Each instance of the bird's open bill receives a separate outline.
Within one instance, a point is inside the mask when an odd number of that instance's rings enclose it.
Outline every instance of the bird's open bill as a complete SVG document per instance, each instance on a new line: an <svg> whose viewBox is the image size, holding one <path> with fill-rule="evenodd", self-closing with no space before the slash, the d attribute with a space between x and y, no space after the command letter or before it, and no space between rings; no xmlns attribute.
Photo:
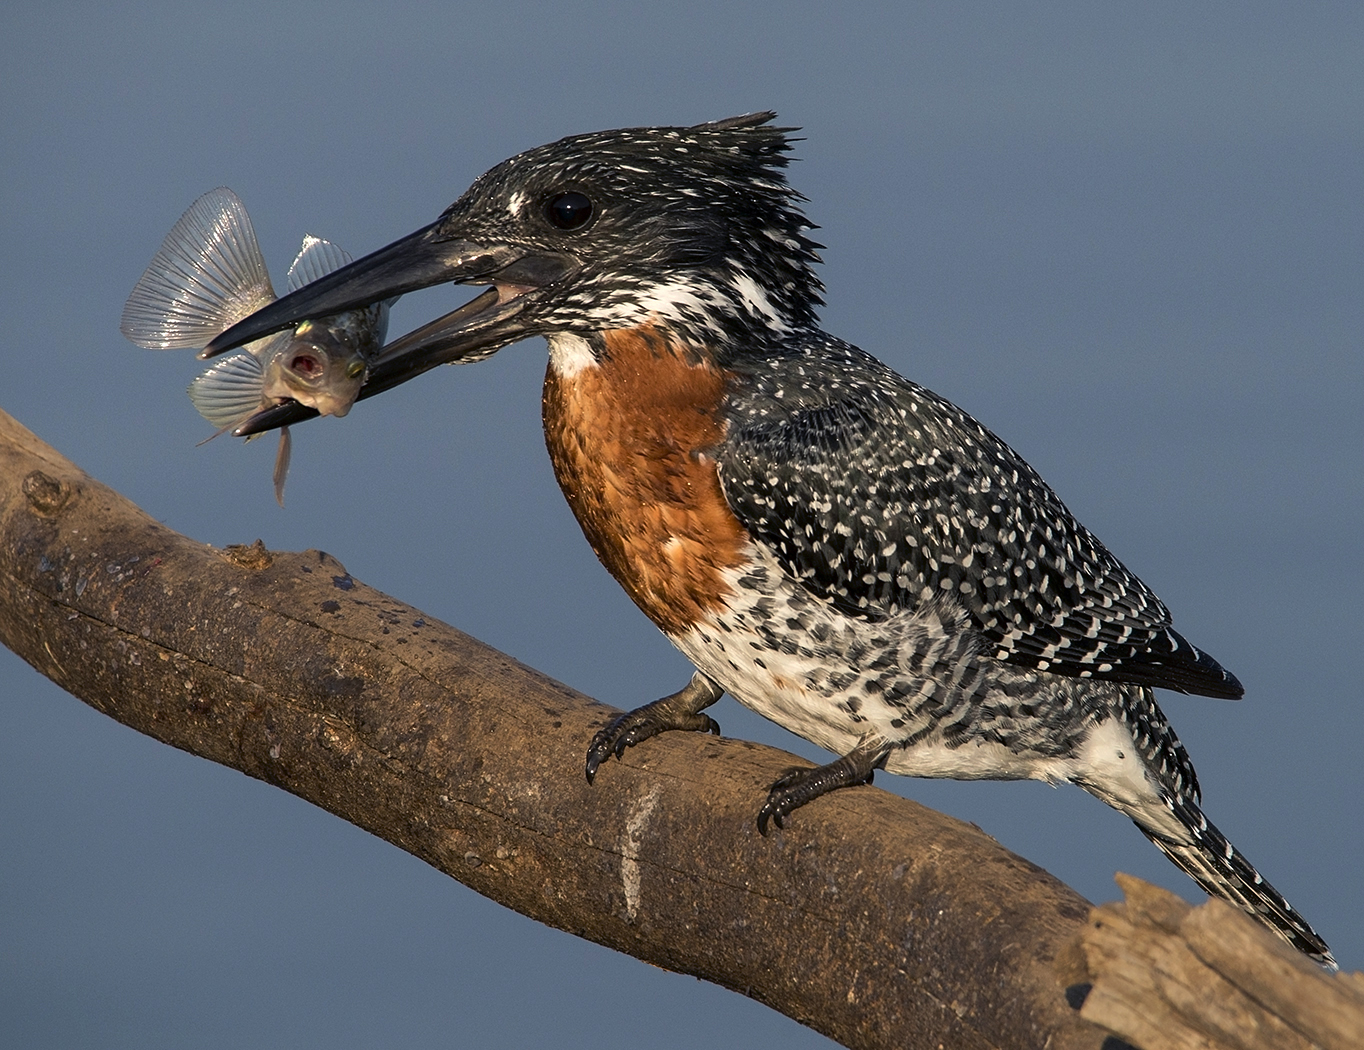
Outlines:
<svg viewBox="0 0 1364 1050"><path fill-rule="evenodd" d="M447 223L443 219L350 264L274 302L226 330L206 347L200 357L211 357L307 319L335 314L440 283L489 284L494 286L465 305L386 346L373 363L360 399L382 392L443 363L478 360L515 341L534 333L517 319L523 308L520 298L574 273L579 261L561 253L528 250L507 245L480 245L441 233ZM240 437L311 418L316 412L294 402L257 412L233 431Z"/></svg>
<svg viewBox="0 0 1364 1050"><path fill-rule="evenodd" d="M441 364L470 362L482 359L520 337L511 323L521 309L516 302L501 303L498 289L489 289L456 310L388 344L370 366L368 376L356 399L362 400L393 388ZM302 422L320 415L317 410L292 399L256 412L233 429L233 436L246 437ZM514 332L507 338L501 338L503 331Z"/></svg>

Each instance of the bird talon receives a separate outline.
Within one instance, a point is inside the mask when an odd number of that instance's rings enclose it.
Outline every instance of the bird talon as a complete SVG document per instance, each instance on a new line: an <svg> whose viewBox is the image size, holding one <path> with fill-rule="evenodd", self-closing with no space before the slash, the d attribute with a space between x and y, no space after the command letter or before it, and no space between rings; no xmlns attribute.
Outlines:
<svg viewBox="0 0 1364 1050"><path fill-rule="evenodd" d="M600 766L614 751L618 760L625 749L619 745L619 739L615 734L619 724L626 716L620 716L606 727L595 734L587 750L585 770L588 783L593 783Z"/></svg>
<svg viewBox="0 0 1364 1050"><path fill-rule="evenodd" d="M699 711L719 699L723 691L698 671L692 681L680 691L629 712L619 715L593 737L587 752L587 779L591 783L601 763L612 753L621 761L626 750L660 733L675 729L707 732L720 735L719 724Z"/></svg>
<svg viewBox="0 0 1364 1050"><path fill-rule="evenodd" d="M760 834L766 837L768 833L768 823L772 823L779 830L784 830L784 818L780 809L766 804L758 815L757 823Z"/></svg>

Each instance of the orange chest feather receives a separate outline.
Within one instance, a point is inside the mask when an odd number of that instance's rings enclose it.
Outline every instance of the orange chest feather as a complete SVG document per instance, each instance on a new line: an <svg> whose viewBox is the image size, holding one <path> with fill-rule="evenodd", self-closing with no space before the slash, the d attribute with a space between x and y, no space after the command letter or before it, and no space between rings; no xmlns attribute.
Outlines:
<svg viewBox="0 0 1364 1050"><path fill-rule="evenodd" d="M724 570L744 564L747 535L724 500L711 449L724 438L724 425L717 413L729 378L722 369L692 357L649 326L605 333L605 352L600 361L563 376L551 364L544 386L543 417L547 446L557 479L588 540L602 562L646 614L668 634L682 633L723 603L730 590Z"/></svg>

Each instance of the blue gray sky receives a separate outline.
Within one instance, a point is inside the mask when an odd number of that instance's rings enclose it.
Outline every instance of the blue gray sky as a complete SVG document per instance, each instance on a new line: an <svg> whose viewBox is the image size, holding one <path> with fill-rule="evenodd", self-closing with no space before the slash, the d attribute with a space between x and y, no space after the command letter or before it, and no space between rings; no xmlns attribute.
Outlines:
<svg viewBox="0 0 1364 1050"><path fill-rule="evenodd" d="M1347 968L1364 969L1364 710L1359 701L1364 339L1364 14L1353 4L849 4L783 3L654 5L239 3L230 8L134 2L116 5L10 2L0 19L0 314L0 406L167 525L208 543L327 549L358 577L609 703L626 708L681 686L688 668L595 561L554 484L538 428L542 343L518 344L481 365L441 369L350 414L298 428L286 510L271 495L272 442L213 441L183 393L199 367L190 353L138 351L117 332L123 300L175 219L204 190L227 184L245 200L278 284L305 231L362 255L430 221L482 171L508 155L567 134L625 125L690 123L768 107L805 131L791 175L825 246L826 327L964 406L1024 454L1095 533L1166 600L1181 631L1240 676L1248 695L1239 704L1167 694L1161 700L1199 768L1208 813L1319 929ZM828 1041L742 998L546 929L490 903L390 846L273 788L152 742L100 716L0 652L0 1046L43 1048L482 1046L817 1047ZM1202 898L1124 819L1076 789L883 778L877 783L973 822L1096 901L1115 898L1117 869ZM725 699L716 713L726 733L827 757ZM395 334L451 309L467 296L446 287L407 298L394 311ZM602 1004L625 998L630 1021L602 1023Z"/></svg>

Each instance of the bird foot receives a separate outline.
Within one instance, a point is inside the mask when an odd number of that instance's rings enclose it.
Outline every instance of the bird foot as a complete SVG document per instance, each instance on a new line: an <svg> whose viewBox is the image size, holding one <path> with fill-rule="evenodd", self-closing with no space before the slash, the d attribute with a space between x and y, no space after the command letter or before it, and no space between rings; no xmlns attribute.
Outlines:
<svg viewBox="0 0 1364 1050"><path fill-rule="evenodd" d="M891 750L882 739L863 740L852 752L829 764L812 768L792 768L771 785L768 798L758 814L757 823L760 834L767 835L769 820L779 829L784 828L784 820L795 810L821 796L841 788L872 783L875 770L883 765Z"/></svg>
<svg viewBox="0 0 1364 1050"><path fill-rule="evenodd" d="M687 686L677 692L619 716L595 735L588 749L586 759L586 777L591 784L599 767L613 752L619 760L626 749L660 733L671 730L684 730L720 734L720 727L714 719L699 713L723 696L723 690L706 676L697 671Z"/></svg>

